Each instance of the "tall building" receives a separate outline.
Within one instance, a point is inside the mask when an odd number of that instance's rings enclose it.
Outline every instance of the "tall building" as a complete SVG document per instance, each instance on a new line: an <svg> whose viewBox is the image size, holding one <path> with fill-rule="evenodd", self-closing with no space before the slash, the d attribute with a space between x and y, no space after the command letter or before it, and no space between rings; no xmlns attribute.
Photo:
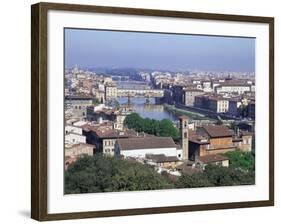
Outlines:
<svg viewBox="0 0 281 224"><path fill-rule="evenodd" d="M180 123L180 142L182 149L182 159L184 160L188 160L189 156L189 147L188 130L188 117L186 116L181 116L179 117Z"/></svg>
<svg viewBox="0 0 281 224"><path fill-rule="evenodd" d="M199 89L186 89L184 92L184 97L183 95L184 103L187 106L194 106L195 96L202 95L204 94L204 91Z"/></svg>
<svg viewBox="0 0 281 224"><path fill-rule="evenodd" d="M107 85L105 87L105 98L106 100L115 99L117 98L117 88L115 84L111 83L107 83Z"/></svg>

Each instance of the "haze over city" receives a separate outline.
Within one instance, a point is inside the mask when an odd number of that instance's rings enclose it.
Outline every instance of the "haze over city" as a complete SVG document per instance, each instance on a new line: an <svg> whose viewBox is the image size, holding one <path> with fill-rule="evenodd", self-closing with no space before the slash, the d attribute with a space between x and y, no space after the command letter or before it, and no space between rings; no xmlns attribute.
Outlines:
<svg viewBox="0 0 281 224"><path fill-rule="evenodd" d="M255 72L255 38L227 37L192 35L164 34L154 33L130 32L109 31L97 30L73 29L67 28L65 31L65 63L66 67L73 67L76 65L83 67L123 67L153 69L170 70L178 71L185 70L220 71L249 72Z"/></svg>

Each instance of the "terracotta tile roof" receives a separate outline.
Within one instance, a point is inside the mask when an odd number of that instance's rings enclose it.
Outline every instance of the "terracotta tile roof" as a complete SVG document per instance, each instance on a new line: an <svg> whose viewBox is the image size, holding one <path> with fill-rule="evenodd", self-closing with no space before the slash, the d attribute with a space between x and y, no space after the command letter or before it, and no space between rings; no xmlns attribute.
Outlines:
<svg viewBox="0 0 281 224"><path fill-rule="evenodd" d="M105 138L128 138L127 132L126 134L124 131L120 131L113 129L109 128L105 128L103 129L99 129L93 130L97 136L97 137L102 139Z"/></svg>
<svg viewBox="0 0 281 224"><path fill-rule="evenodd" d="M218 154L214 155L210 155L202 156L198 157L198 160L206 164L209 163L218 162L228 160L230 160L226 157Z"/></svg>
<svg viewBox="0 0 281 224"><path fill-rule="evenodd" d="M177 147L172 138L170 137L146 137L142 138L136 138L122 139L118 139L117 142L120 148L120 150L131 150L142 149L161 148L175 148Z"/></svg>
<svg viewBox="0 0 281 224"><path fill-rule="evenodd" d="M189 130L189 141L194 143L203 145L204 144L209 144L209 139L207 139L207 138L196 133L197 132L193 130Z"/></svg>
<svg viewBox="0 0 281 224"><path fill-rule="evenodd" d="M214 138L219 137L230 137L234 134L233 133L230 129L223 125L207 125L202 127L209 136Z"/></svg>

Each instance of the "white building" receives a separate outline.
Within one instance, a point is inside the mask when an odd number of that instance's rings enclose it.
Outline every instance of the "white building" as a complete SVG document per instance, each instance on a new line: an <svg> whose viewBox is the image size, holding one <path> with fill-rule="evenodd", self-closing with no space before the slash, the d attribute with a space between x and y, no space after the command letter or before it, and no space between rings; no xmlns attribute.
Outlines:
<svg viewBox="0 0 281 224"><path fill-rule="evenodd" d="M95 147L94 145L83 143L79 143L77 144L66 144L65 149L65 156L71 156L73 157L85 155L93 156Z"/></svg>
<svg viewBox="0 0 281 224"><path fill-rule="evenodd" d="M73 133L82 135L82 129L83 128L72 125L66 125L65 128L65 134Z"/></svg>
<svg viewBox="0 0 281 224"><path fill-rule="evenodd" d="M250 92L251 90L251 85L239 84L228 84L224 83L220 85L215 87L215 91L217 94L224 93L234 93L243 94L245 92Z"/></svg>
<svg viewBox="0 0 281 224"><path fill-rule="evenodd" d="M76 126L72 125L66 125L65 128L65 143L70 144L86 143L86 136L83 135L83 131L81 127Z"/></svg>
<svg viewBox="0 0 281 224"><path fill-rule="evenodd" d="M70 144L86 143L86 136L79 134L71 132L66 134L65 135L65 143Z"/></svg>
<svg viewBox="0 0 281 224"><path fill-rule="evenodd" d="M176 145L171 137L145 137L141 138L140 136L140 138L136 138L120 139L117 140L115 146L115 153L116 155L120 155L125 157L144 158L148 155L157 155L162 154L166 156L175 156L179 158L181 157L181 152L177 149L177 145Z"/></svg>

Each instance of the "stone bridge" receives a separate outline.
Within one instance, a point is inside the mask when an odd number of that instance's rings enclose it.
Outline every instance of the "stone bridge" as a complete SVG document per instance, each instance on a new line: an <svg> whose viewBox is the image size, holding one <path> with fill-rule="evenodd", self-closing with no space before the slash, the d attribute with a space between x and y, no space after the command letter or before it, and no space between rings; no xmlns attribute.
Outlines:
<svg viewBox="0 0 281 224"><path fill-rule="evenodd" d="M117 96L120 97L137 97L154 98L160 98L164 96L164 91L159 89L146 89L142 90L136 89L117 89Z"/></svg>

